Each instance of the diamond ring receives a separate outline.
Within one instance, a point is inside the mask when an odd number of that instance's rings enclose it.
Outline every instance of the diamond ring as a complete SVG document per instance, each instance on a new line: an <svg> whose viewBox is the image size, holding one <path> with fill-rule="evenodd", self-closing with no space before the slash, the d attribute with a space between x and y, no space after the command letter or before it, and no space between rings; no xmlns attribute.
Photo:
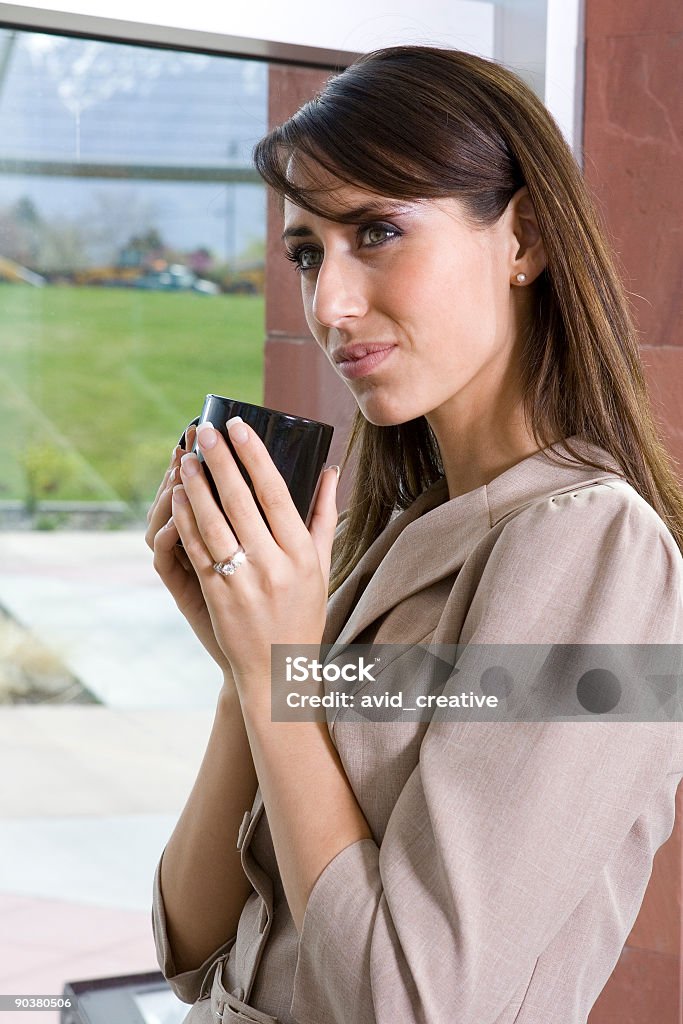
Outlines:
<svg viewBox="0 0 683 1024"><path fill-rule="evenodd" d="M235 573L238 568L246 561L246 554L241 544L234 555L230 558L224 561L219 561L213 564L213 569L222 576L229 576Z"/></svg>

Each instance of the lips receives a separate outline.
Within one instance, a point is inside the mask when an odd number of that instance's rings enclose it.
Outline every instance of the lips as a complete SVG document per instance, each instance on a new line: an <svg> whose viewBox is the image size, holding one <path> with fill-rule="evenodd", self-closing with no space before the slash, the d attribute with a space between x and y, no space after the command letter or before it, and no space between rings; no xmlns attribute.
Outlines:
<svg viewBox="0 0 683 1024"><path fill-rule="evenodd" d="M333 354L333 359L336 364L357 361L371 354L381 352L394 347L394 343L379 343L367 344L357 343L352 345L343 347L337 350Z"/></svg>
<svg viewBox="0 0 683 1024"><path fill-rule="evenodd" d="M335 353L336 366L340 374L347 379L352 380L369 376L389 359L397 348L394 343L382 346L376 345L357 345L342 349Z"/></svg>

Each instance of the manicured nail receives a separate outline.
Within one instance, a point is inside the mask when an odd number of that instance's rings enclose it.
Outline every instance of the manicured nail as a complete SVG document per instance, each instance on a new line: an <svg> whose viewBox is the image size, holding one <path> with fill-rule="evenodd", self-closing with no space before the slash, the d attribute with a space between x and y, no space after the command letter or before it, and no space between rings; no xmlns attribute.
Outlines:
<svg viewBox="0 0 683 1024"><path fill-rule="evenodd" d="M197 438L202 449L208 450L214 447L217 442L216 432L212 425L208 420L197 427Z"/></svg>
<svg viewBox="0 0 683 1024"><path fill-rule="evenodd" d="M188 503L188 498L182 485L178 485L173 489L172 496L173 500L178 504L184 504Z"/></svg>
<svg viewBox="0 0 683 1024"><path fill-rule="evenodd" d="M235 416L226 421L226 426L232 440L237 443L245 443L248 439L249 436L247 428L241 417Z"/></svg>
<svg viewBox="0 0 683 1024"><path fill-rule="evenodd" d="M331 465L326 467L326 471L329 469L334 469L336 472L337 480L339 479L340 473L340 466L338 465Z"/></svg>
<svg viewBox="0 0 683 1024"><path fill-rule="evenodd" d="M178 474L178 468L174 467L170 473L168 481L168 485L172 484L176 481Z"/></svg>
<svg viewBox="0 0 683 1024"><path fill-rule="evenodd" d="M163 529L169 529L174 526L174 520L172 515L164 526Z"/></svg>
<svg viewBox="0 0 683 1024"><path fill-rule="evenodd" d="M177 456L180 450L180 445L176 445L172 452L172 454L170 460L170 465L172 465L176 459Z"/></svg>
<svg viewBox="0 0 683 1024"><path fill-rule="evenodd" d="M199 472L199 462L196 454L188 452L181 457L181 471L183 476L190 477Z"/></svg>

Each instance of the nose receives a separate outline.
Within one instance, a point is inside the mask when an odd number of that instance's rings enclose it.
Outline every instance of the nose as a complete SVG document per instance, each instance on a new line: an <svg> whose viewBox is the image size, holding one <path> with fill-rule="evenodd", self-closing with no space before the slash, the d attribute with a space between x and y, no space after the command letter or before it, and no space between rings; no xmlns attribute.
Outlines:
<svg viewBox="0 0 683 1024"><path fill-rule="evenodd" d="M345 259L341 254L333 255L326 253L317 273L315 288L311 309L313 316L318 323L326 327L339 327L345 319L364 316L368 305L366 283L361 269L349 258Z"/></svg>

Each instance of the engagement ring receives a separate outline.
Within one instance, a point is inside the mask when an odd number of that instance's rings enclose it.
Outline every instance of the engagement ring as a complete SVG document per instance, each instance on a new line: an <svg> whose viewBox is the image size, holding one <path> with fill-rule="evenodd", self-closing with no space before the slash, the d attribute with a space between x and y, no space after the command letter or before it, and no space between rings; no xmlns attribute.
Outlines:
<svg viewBox="0 0 683 1024"><path fill-rule="evenodd" d="M234 574L239 567L246 561L246 554L243 548L240 546L232 557L224 561L219 561L213 564L213 570L224 576L228 576Z"/></svg>

